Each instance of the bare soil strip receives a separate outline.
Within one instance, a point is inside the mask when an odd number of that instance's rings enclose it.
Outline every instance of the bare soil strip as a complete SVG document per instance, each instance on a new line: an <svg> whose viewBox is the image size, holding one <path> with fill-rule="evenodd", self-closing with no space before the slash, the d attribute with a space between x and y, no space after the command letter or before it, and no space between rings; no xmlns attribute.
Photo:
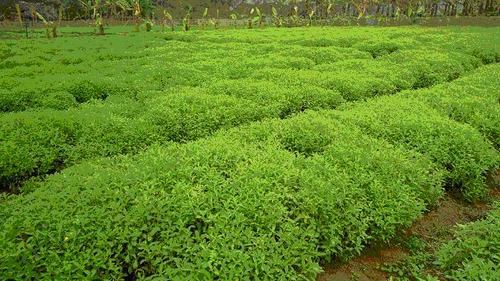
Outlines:
<svg viewBox="0 0 500 281"><path fill-rule="evenodd" d="M424 253L433 255L434 251L443 243L453 238L453 234L457 225L479 220L487 214L491 207L491 202L500 199L500 169L493 173L491 173L487 179L488 185L492 188L490 194L490 202L479 202L474 204L468 203L462 200L455 195L449 192L440 200L437 207L425 214L413 224L411 228L405 231L398 237L389 243L376 245L372 245L365 250L362 255L347 262L341 262L337 261L323 266L324 272L318 275L317 281L363 281L386 280L392 275L383 270L384 265L393 264L402 262L411 255L411 250L405 241L412 237L416 237L425 243ZM425 266L424 272L442 279L442 275L437 268L430 266Z"/></svg>

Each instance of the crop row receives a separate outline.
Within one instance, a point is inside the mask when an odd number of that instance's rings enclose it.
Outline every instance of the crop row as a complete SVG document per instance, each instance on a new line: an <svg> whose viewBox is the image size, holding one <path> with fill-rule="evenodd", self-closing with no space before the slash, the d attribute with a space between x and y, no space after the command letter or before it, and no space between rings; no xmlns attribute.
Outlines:
<svg viewBox="0 0 500 281"><path fill-rule="evenodd" d="M446 278L453 280L496 280L500 279L500 258L498 254L500 250L500 235L498 231L500 227L500 203L496 202L494 208L485 219L464 225L460 225L457 230L453 239L440 247L437 256L437 264L445 273Z"/></svg>
<svg viewBox="0 0 500 281"><path fill-rule="evenodd" d="M425 91L419 90L346 105L339 110L310 111L282 120L277 119L260 121L219 132L210 137L181 144L155 145L136 155L90 161L71 167L32 186L23 194L4 198L0 208L0 248L0 275L2 279L38 279L51 277L89 279L153 278L210 280L217 279L233 279L286 280L313 279L320 269L319 262L334 257L347 258L360 252L368 242L390 239L398 230L409 226L430 205L435 204L441 195L443 185L459 189L467 199L477 199L485 194L484 176L500 162L499 153L480 131L482 121L472 122L471 108L455 103L453 114L440 108L444 103L433 103ZM486 95L497 82L489 79L499 66L491 65L463 78L447 84L454 91L454 84L471 84L477 88L466 93L469 99ZM453 98L456 93L443 85L437 87L441 101ZM199 120L218 120L216 106ZM498 105L485 98L482 107L498 111ZM467 115L466 124L448 118ZM137 112L125 111L122 116L133 116ZM172 105L177 110L189 102Z"/></svg>
<svg viewBox="0 0 500 281"><path fill-rule="evenodd" d="M296 279L302 276L312 278L318 270L316 263L319 257L327 254L344 255L359 252L369 237L388 236L399 226L408 226L425 207L425 199L432 200L440 194L440 177L429 160L408 151L395 149L385 142L367 136L357 128L326 119L317 114L309 114L281 122L267 122L188 144L153 148L138 156L117 160L106 160L74 166L44 182L32 192L3 202L0 211L5 219L0 244L3 249L13 249L1 254L2 278L39 278L49 274L60 277L76 275L80 278L119 279L131 276L142 278L150 276L185 279L244 278ZM27 247L18 247L17 243L27 243ZM306 155L312 150L322 153Z"/></svg>
<svg viewBox="0 0 500 281"><path fill-rule="evenodd" d="M309 109L322 109L335 108L347 100L356 100L378 95L395 93L400 90L414 87L417 81L431 81L428 85L453 79L467 70L458 61L455 68L450 66L449 57L442 61L431 64L423 61L420 68L397 67L378 61L350 60L338 63L336 71L288 70L273 69L269 79L280 78L273 81L262 79L219 79L207 83L199 81L201 87L189 86L189 81L178 81L187 76L180 75L174 78L177 82L162 91L136 91L132 89L120 90L119 84L113 84L114 89L98 83L103 79L96 79L91 82L80 81L71 88L73 95L83 102L95 97L107 96L105 102L98 101L65 111L51 110L28 111L1 115L2 149L0 155L0 182L3 187L12 186L30 177L56 171L80 159L134 152L156 142L177 141L186 141L206 136L221 128L227 128L252 121L268 118L281 118ZM58 104L76 102L59 96L37 94L37 96ZM257 76L267 75L270 71L262 70ZM366 68L360 72L355 72L362 64ZM383 73L377 73L376 69L383 69ZM162 72L161 77L170 77ZM427 78L421 79L424 72Z"/></svg>
<svg viewBox="0 0 500 281"><path fill-rule="evenodd" d="M184 142L206 136L221 128L227 128L266 118L282 118L310 109L333 109L347 101L360 100L379 95L393 94L403 90L426 87L452 80L481 65L479 58L462 53L460 49L431 50L411 49L403 44L399 50L390 44L383 45L378 52L385 48L392 51L373 59L370 53L346 44L339 46L314 46L292 45L288 47L275 43L259 43L257 50L250 44L235 41L222 50L220 43L207 41L195 45L177 40L166 41L156 38L151 47L140 51L119 53L112 57L99 40L97 46L89 45L88 49L97 52L88 58L73 56L83 42L67 40L73 44L62 49L65 57L74 59L76 63L62 67L60 58L52 63L44 62L37 69L31 65L9 67L0 82L0 106L3 111L18 111L31 108L40 109L1 115L0 184L3 188L10 188L31 177L52 173L83 159L136 152L152 144L173 141ZM46 61L54 60L57 43L47 43L47 47L24 58L28 63L39 54ZM495 124L491 122L489 129L490 137L495 138ZM22 52L30 52L31 48L23 48L13 59L21 59ZM115 44L127 46L127 42L120 38ZM372 37L370 45L377 43ZM5 59L4 64L13 60Z"/></svg>
<svg viewBox="0 0 500 281"><path fill-rule="evenodd" d="M134 34L127 36L113 36L102 38L62 38L51 41L37 41L34 49L32 41L26 40L0 42L2 76L0 80L0 111L4 112L38 108L68 109L91 99L104 99L113 95L136 96L139 91L162 90L180 85L201 86L222 79L237 79L257 77L278 80L283 75L289 76L288 80L303 82L313 78L313 82L319 86L340 91L347 100L405 89L423 87L453 78L480 64L498 61L499 55L498 45L485 30L473 30L466 32L432 29L413 30L393 29L327 29L314 28L305 30L279 30L211 32L196 32L192 34ZM373 84L373 88L360 95L353 85L354 81L361 84ZM391 81L383 80L387 75Z"/></svg>

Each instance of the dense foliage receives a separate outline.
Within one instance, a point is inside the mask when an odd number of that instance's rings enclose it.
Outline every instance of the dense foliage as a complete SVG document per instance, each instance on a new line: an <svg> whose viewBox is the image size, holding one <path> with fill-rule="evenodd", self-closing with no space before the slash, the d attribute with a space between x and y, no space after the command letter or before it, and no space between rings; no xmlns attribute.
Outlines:
<svg viewBox="0 0 500 281"><path fill-rule="evenodd" d="M455 238L444 245L439 249L437 263L446 273L446 277L452 280L496 280L500 279L500 257L497 255L500 251L500 234L497 229L500 229L500 206L497 202L494 210L485 219L464 225L460 225L455 235Z"/></svg>
<svg viewBox="0 0 500 281"><path fill-rule="evenodd" d="M321 269L318 263L335 258L346 259L360 253L368 243L389 239L410 225L442 196L444 188L456 190L471 202L486 195L485 175L500 165L498 146L500 115L498 88L499 58L498 29L312 28L288 30L275 29L195 32L187 34L139 34L93 38L0 42L0 109L0 185L20 193L0 197L0 279L143 279L160 277L175 280L251 279L258 280L313 280Z"/></svg>
<svg viewBox="0 0 500 281"><path fill-rule="evenodd" d="M307 25L310 21L325 23L340 18L345 21L367 18L372 20L376 18L382 22L392 18L398 20L405 19L414 20L419 18L443 16L498 16L498 10L494 1L484 0L464 0L437 2L429 0L407 1L342 0L296 0L292 1L282 0L225 0L221 1L207 0L189 0L179 1L157 0L86 0L82 1L72 0L5 0L0 3L0 20L9 19L15 19L18 12L15 5L19 5L19 10L24 17L31 18L33 9L50 19L60 18L65 20L88 19L95 17L93 9L107 18L122 20L133 18L135 14L135 7L140 7L141 14L157 20L164 19L162 10L168 10L173 17L179 21L189 12L193 18L206 22L209 18L213 21L221 18L228 19L233 17L244 18L263 17L265 23L277 26L296 25L300 22ZM259 8L259 12L254 11Z"/></svg>
<svg viewBox="0 0 500 281"><path fill-rule="evenodd" d="M281 32L276 30L211 32L162 36L139 34L125 37L87 38L70 38L53 41L39 41L37 50L33 49L29 40L1 42L0 48L3 58L0 64L5 75L0 79L0 109L11 113L0 116L2 152L0 156L0 185L7 187L15 185L29 177L54 172L81 159L135 152L156 142L175 141L187 141L208 135L219 129L266 118L282 118L309 109L334 108L343 103L380 95L394 94L402 90L426 87L454 79L482 64L495 62L498 56L496 40L483 30L460 33L450 30L389 29L376 30L368 29L342 29L342 32L318 29ZM488 132L495 140L495 123ZM495 86L494 79L482 84ZM36 135L25 133L36 130ZM496 107L490 107L493 115Z"/></svg>

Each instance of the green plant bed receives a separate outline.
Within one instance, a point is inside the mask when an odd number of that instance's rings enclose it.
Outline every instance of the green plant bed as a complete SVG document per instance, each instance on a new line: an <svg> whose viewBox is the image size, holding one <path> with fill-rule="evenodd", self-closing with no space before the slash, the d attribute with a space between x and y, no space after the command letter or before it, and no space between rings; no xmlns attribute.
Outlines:
<svg viewBox="0 0 500 281"><path fill-rule="evenodd" d="M91 278L154 278L209 279L218 278L230 280L240 277L263 279L312 279L319 270L318 262L332 256L349 257L360 252L368 241L391 238L399 228L409 226L427 206L441 195L441 175L436 166L426 157L365 135L358 128L325 119L320 115L312 113L283 121L268 121L220 133L207 139L180 145L176 143L166 147L153 147L136 156L90 162L74 166L48 178L29 193L8 199L0 205L0 213L3 217L0 244L4 250L0 255L2 278L42 278L47 276ZM319 138L313 133L319 130L326 133ZM277 126L286 129L281 133L276 131Z"/></svg>
<svg viewBox="0 0 500 281"><path fill-rule="evenodd" d="M437 253L437 259L436 264L445 272L446 278L453 280L495 280L500 278L499 268L500 260L498 254L500 250L500 237L498 230L500 227L500 206L497 201L495 209L491 211L485 219L475 222L463 225L459 225L453 239L440 247Z"/></svg>
<svg viewBox="0 0 500 281"><path fill-rule="evenodd" d="M487 172L499 166L499 153L480 133L471 126L453 121L441 114L424 103L413 99L401 96L390 96L348 106L339 111L333 111L332 115L346 122L350 122L363 128L370 135L386 139L392 143L401 145L410 149L414 149L428 156L448 171L447 180L450 187L460 189L466 199L472 200L484 197L486 193L486 187L484 180Z"/></svg>

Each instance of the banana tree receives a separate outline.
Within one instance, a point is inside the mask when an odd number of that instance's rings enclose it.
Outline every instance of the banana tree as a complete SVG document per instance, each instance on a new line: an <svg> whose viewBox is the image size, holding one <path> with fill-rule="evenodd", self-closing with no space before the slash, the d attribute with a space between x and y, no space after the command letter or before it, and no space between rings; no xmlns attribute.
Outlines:
<svg viewBox="0 0 500 281"><path fill-rule="evenodd" d="M102 16L100 13L97 13L95 16L95 25L97 29L96 31L96 35L105 35L104 26L104 24Z"/></svg>
<svg viewBox="0 0 500 281"><path fill-rule="evenodd" d="M313 18L315 13L315 10L311 9L308 13L307 16L308 14L308 22L307 26L312 26L313 22Z"/></svg>
<svg viewBox="0 0 500 281"><path fill-rule="evenodd" d="M208 25L209 20L208 19L208 14L209 10L207 6L204 10L202 17L201 23L201 27L207 27Z"/></svg>
<svg viewBox="0 0 500 281"><path fill-rule="evenodd" d="M144 19L145 29L148 33L149 32L152 30L154 23L152 19L148 18L146 19Z"/></svg>
<svg viewBox="0 0 500 281"><path fill-rule="evenodd" d="M166 10L163 11L165 22L168 21L169 25L170 24L172 32L173 31L175 31L175 22L172 15Z"/></svg>
<svg viewBox="0 0 500 281"><path fill-rule="evenodd" d="M298 26L300 22L300 19L298 10L298 6L294 6L293 9L292 13L289 18L289 22L294 26Z"/></svg>
<svg viewBox="0 0 500 281"><path fill-rule="evenodd" d="M51 21L46 20L40 13L36 12L35 12L37 17L44 23L45 28L46 32L46 36L48 39L52 37L54 38L57 37L57 28L58 24Z"/></svg>
<svg viewBox="0 0 500 281"><path fill-rule="evenodd" d="M93 4L92 1L88 0L87 1L79 0L79 3L80 5L83 9L83 18L85 19L89 19L91 16L91 12L93 8L92 9ZM81 18L81 15L80 16Z"/></svg>
<svg viewBox="0 0 500 281"><path fill-rule="evenodd" d="M233 12L230 16L230 18L232 21L234 27L235 27L236 29L237 25L238 14L234 13Z"/></svg>
<svg viewBox="0 0 500 281"><path fill-rule="evenodd" d="M141 7L140 2L139 0L135 0L133 6L134 13L135 31L138 32L140 31L141 17L142 11Z"/></svg>
<svg viewBox="0 0 500 281"><path fill-rule="evenodd" d="M272 13L273 21L276 27L281 27L283 23L283 19L282 18L279 14L277 10L273 5L272 8Z"/></svg>
<svg viewBox="0 0 500 281"><path fill-rule="evenodd" d="M193 8L189 5L188 5L185 7L186 13L184 17L182 22L183 24L183 31L187 32L188 31L190 30L191 26L191 16Z"/></svg>
<svg viewBox="0 0 500 281"><path fill-rule="evenodd" d="M33 27L36 23L38 18L37 15L36 6L34 4L30 4L29 9L30 9L30 13L32 21L32 22Z"/></svg>
<svg viewBox="0 0 500 281"><path fill-rule="evenodd" d="M330 2L327 6L325 11L326 15L325 22L328 23L330 22L330 18L332 13L333 8L333 4L331 3Z"/></svg>
<svg viewBox="0 0 500 281"><path fill-rule="evenodd" d="M255 7L256 17L253 19L257 22L259 27L262 27L264 18L264 15L258 7Z"/></svg>
<svg viewBox="0 0 500 281"><path fill-rule="evenodd" d="M252 17L254 13L254 9L253 7L250 11L247 21L247 25L248 29L252 29L253 27L253 19Z"/></svg>
<svg viewBox="0 0 500 281"><path fill-rule="evenodd" d="M129 11L133 10L133 6L129 1L125 0L105 0L107 1L106 6L108 6L111 13L115 19L120 18L124 19L124 18Z"/></svg>
<svg viewBox="0 0 500 281"><path fill-rule="evenodd" d="M132 12L133 10L133 18L135 25L135 32L139 32L142 24L144 24L146 32L152 30L154 16L153 7L154 7L151 0L133 0L131 7ZM112 1L116 0L109 0Z"/></svg>
<svg viewBox="0 0 500 281"><path fill-rule="evenodd" d="M80 5L85 8L85 13L87 17L90 10L92 10L92 15L90 16L93 21L94 19L95 28L96 26L96 35L103 35L105 34L104 29L104 22L102 16L103 3L99 0L87 1L80 0Z"/></svg>
<svg viewBox="0 0 500 281"><path fill-rule="evenodd" d="M352 1L352 3L354 6L358 14L357 18L358 20L365 16L366 13L369 5L370 4L369 0L354 0L356 1Z"/></svg>
<svg viewBox="0 0 500 281"><path fill-rule="evenodd" d="M260 28L261 27L263 22L263 15L262 13L258 7L255 7L250 10L250 11L248 19L248 23L247 27L250 29L252 29L255 24L258 24Z"/></svg>
<svg viewBox="0 0 500 281"><path fill-rule="evenodd" d="M183 31L187 32L188 31L190 30L191 26L191 15L192 14L188 13L184 16L182 23L183 23Z"/></svg>
<svg viewBox="0 0 500 281"><path fill-rule="evenodd" d="M219 25L219 15L220 13L218 8L216 11L216 17L210 19L210 23L213 25L215 29L217 29Z"/></svg>
<svg viewBox="0 0 500 281"><path fill-rule="evenodd" d="M101 0L96 0L94 1L93 12L93 19L95 19L95 24L97 29L96 34L99 35L105 35L104 28L104 21L102 15L102 4Z"/></svg>
<svg viewBox="0 0 500 281"><path fill-rule="evenodd" d="M17 4L15 5L16 9L16 15L20 24L23 25L23 21L21 9L19 4Z"/></svg>

